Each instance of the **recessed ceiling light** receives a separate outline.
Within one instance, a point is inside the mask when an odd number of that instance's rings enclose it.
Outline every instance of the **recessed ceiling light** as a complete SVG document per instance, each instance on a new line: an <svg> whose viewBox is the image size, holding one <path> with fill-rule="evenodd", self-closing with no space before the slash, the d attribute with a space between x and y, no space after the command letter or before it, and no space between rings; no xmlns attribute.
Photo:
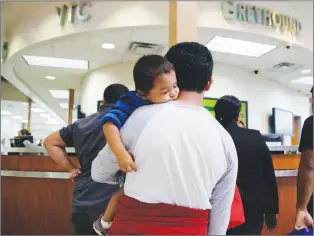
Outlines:
<svg viewBox="0 0 314 236"><path fill-rule="evenodd" d="M54 80L57 79L53 76L46 76L45 78L49 80Z"/></svg>
<svg viewBox="0 0 314 236"><path fill-rule="evenodd" d="M115 45L111 43L103 43L101 46L102 48L107 49L114 49L115 47Z"/></svg>
<svg viewBox="0 0 314 236"><path fill-rule="evenodd" d="M11 116L12 119L15 119L18 120L23 118L20 116Z"/></svg>
<svg viewBox="0 0 314 236"><path fill-rule="evenodd" d="M68 99L69 97L69 91L67 90L49 90L49 91L53 97L63 99Z"/></svg>
<svg viewBox="0 0 314 236"><path fill-rule="evenodd" d="M34 112L41 113L45 111L40 108L32 108L30 109Z"/></svg>
<svg viewBox="0 0 314 236"><path fill-rule="evenodd" d="M60 122L56 121L47 121L46 124L60 124Z"/></svg>
<svg viewBox="0 0 314 236"><path fill-rule="evenodd" d="M308 74L312 72L311 69L305 69L300 72L303 74Z"/></svg>
<svg viewBox="0 0 314 236"><path fill-rule="evenodd" d="M23 55L23 57L28 64L32 66L36 66L55 67L62 68L81 69L88 69L89 65L88 61L84 60L69 59L63 58L47 57L33 56Z"/></svg>
<svg viewBox="0 0 314 236"><path fill-rule="evenodd" d="M56 120L51 118L49 118L48 121L51 122L56 122Z"/></svg>
<svg viewBox="0 0 314 236"><path fill-rule="evenodd" d="M40 116L46 118L50 117L50 115L46 114L40 114Z"/></svg>
<svg viewBox="0 0 314 236"><path fill-rule="evenodd" d="M306 77L302 77L298 79L291 81L294 83L304 84L309 85L313 85L313 77L311 76L304 76Z"/></svg>
<svg viewBox="0 0 314 236"><path fill-rule="evenodd" d="M28 120L22 120L22 123L28 123Z"/></svg>
<svg viewBox="0 0 314 236"><path fill-rule="evenodd" d="M1 110L1 115L11 115L11 112L3 110Z"/></svg>
<svg viewBox="0 0 314 236"><path fill-rule="evenodd" d="M215 36L206 46L209 50L218 52L227 53L245 56L255 57L259 57L276 48L277 46L273 45L265 44L242 40L229 38L225 37Z"/></svg>

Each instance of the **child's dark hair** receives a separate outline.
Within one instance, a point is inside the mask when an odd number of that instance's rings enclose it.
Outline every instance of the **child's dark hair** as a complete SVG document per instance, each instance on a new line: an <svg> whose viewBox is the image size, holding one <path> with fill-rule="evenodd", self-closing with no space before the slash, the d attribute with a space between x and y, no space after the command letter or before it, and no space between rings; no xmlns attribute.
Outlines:
<svg viewBox="0 0 314 236"><path fill-rule="evenodd" d="M230 95L226 95L226 96L221 97L217 102L214 108L216 118L223 126L227 126L236 121L237 118L241 110L241 103L239 99L235 97Z"/></svg>
<svg viewBox="0 0 314 236"><path fill-rule="evenodd" d="M136 63L133 70L133 76L136 90L140 90L145 93L148 93L153 87L155 78L162 74L167 74L171 72L174 68L172 64L167 59L162 56L158 55L146 55L142 57L136 62Z"/></svg>

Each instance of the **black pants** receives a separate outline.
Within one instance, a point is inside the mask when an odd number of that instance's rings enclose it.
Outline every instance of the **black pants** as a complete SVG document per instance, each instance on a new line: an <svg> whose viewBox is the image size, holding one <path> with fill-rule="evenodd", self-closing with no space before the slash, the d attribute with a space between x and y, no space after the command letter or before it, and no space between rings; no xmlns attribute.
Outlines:
<svg viewBox="0 0 314 236"><path fill-rule="evenodd" d="M93 229L93 223L90 219L88 215L85 213L73 213L72 212L71 217L72 233L75 235L96 235L95 231Z"/></svg>
<svg viewBox="0 0 314 236"><path fill-rule="evenodd" d="M263 228L264 220L264 216L263 214L245 213L245 223L237 227L231 229L227 231L227 235L261 235L262 230Z"/></svg>

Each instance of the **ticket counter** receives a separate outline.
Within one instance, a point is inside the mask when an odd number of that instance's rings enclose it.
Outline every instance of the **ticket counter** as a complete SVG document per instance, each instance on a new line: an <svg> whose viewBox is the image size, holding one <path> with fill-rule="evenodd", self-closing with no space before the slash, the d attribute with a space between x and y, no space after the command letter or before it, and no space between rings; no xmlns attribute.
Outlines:
<svg viewBox="0 0 314 236"><path fill-rule="evenodd" d="M71 226L69 220L70 215L73 184L68 178L68 174L48 157L43 148L37 148L33 149L25 148L16 148L18 149L3 150L1 158L1 203L2 209L1 226L1 234L24 234L33 235L37 234L46 235L71 235ZM270 232L264 229L263 233L269 235L283 235L291 231L294 224L295 215L296 193L296 182L297 170L300 156L298 154L290 155L273 154L273 162L275 167L279 192L280 210L278 218L278 225L276 229ZM69 156L73 161L78 164L77 160L75 156ZM73 149L67 149L68 153L75 155ZM7 155L13 153L15 155Z"/></svg>

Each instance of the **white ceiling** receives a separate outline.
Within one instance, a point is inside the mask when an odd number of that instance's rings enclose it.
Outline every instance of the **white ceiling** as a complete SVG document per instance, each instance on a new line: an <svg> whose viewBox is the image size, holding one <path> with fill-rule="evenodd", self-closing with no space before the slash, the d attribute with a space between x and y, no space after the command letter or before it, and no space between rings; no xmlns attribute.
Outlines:
<svg viewBox="0 0 314 236"><path fill-rule="evenodd" d="M90 67L90 71L102 66L120 62L137 60L141 55L135 54L128 51L130 42L135 41L158 44L162 46L159 53L163 54L167 51L168 35L168 27L152 27L148 28L130 28L92 31L65 37L59 38L31 49L24 49L22 54L27 55L58 57L88 60ZM286 50L286 42L251 34L217 29L199 28L198 33L198 42L205 44L215 36L223 36L257 42L277 45L276 49L258 58L249 57L213 52L215 62L234 65L251 71L258 69L261 75L267 78L276 80L294 89L306 92L309 92L309 86L299 85L291 83L291 80L301 77L300 70L304 68L309 69L313 69L313 55L311 51L292 45L290 50ZM57 113L65 116L67 111L59 106L61 102L65 102L52 97L48 90L52 89L75 89L75 103L79 105L80 101L81 82L84 76L88 71L75 69L47 68L43 67L29 66L22 57L16 59L14 69L17 76L21 79ZM269 71L270 68L281 62L297 63L298 70L290 73L276 72ZM100 47L104 43L114 43L116 47L112 50L105 50ZM54 80L48 80L44 78L49 75L57 78Z"/></svg>

